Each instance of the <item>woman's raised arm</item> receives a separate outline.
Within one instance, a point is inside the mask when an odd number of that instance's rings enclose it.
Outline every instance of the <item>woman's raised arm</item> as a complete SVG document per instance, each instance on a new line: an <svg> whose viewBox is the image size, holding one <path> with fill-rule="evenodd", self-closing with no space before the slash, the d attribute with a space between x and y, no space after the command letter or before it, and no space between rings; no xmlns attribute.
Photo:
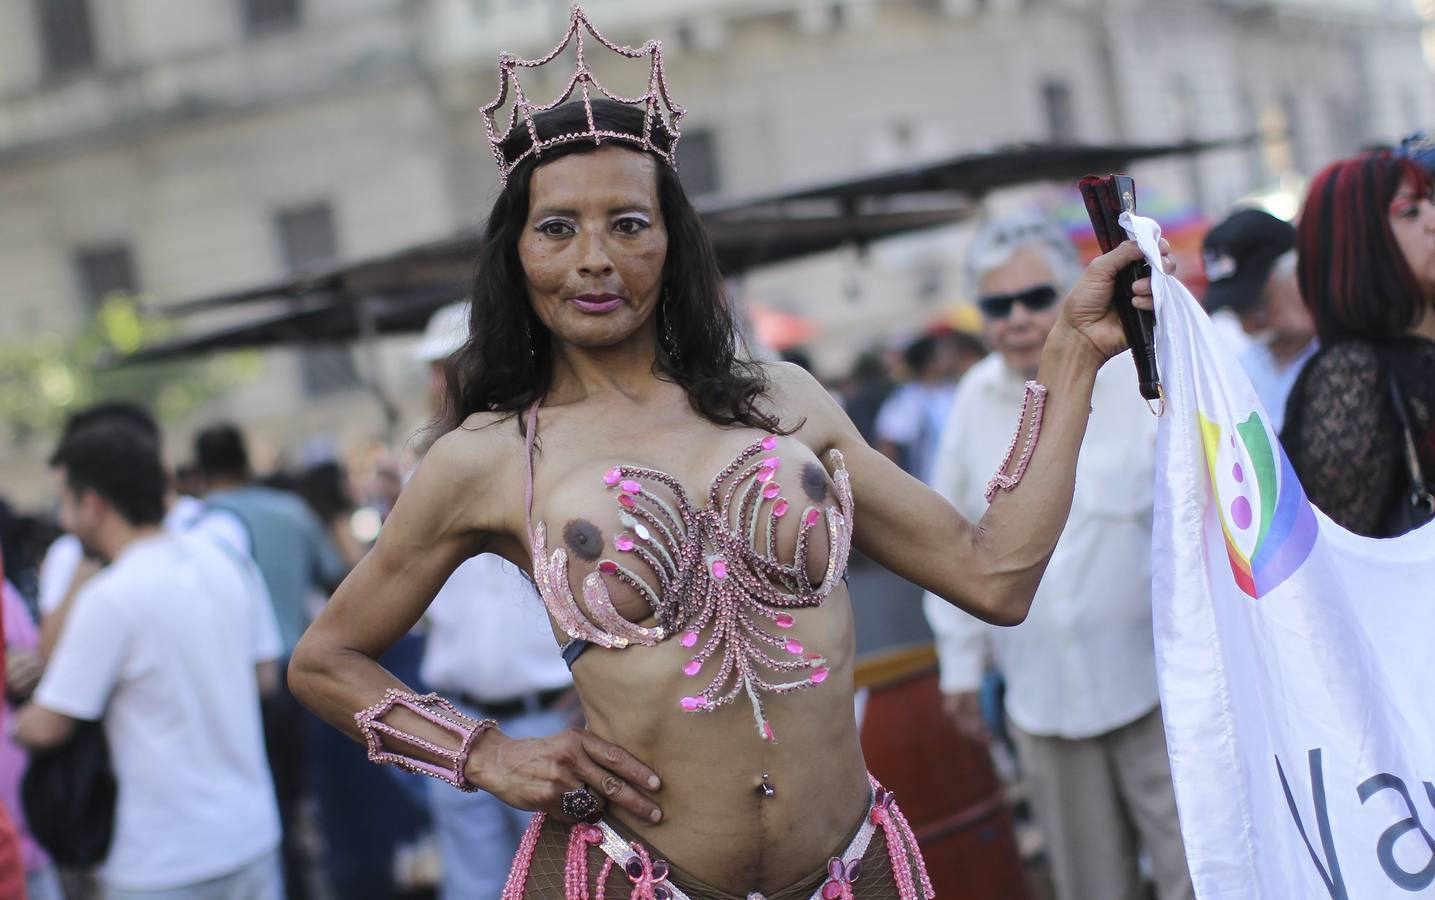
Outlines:
<svg viewBox="0 0 1435 900"><path fill-rule="evenodd" d="M1036 381L1046 388L1044 415L1027 470L1015 488L999 491L979 523L966 520L944 498L867 445L850 421L814 380L788 371L777 381L784 402L809 417L798 434L812 446L841 450L851 477L855 506L854 543L862 552L898 574L984 620L1005 626L1022 622L1067 519L1073 493L1077 457L1085 431L1096 373L1105 360L1125 349L1125 340L1111 302L1116 273L1142 256L1132 241L1094 260L1063 303L1062 317L1047 339ZM1136 282L1136 305L1151 309L1150 279ZM1013 408L1008 423L971 423L971 427L998 427L1016 432L1021 409ZM1017 449L1027 443L1029 423L1022 422Z"/></svg>

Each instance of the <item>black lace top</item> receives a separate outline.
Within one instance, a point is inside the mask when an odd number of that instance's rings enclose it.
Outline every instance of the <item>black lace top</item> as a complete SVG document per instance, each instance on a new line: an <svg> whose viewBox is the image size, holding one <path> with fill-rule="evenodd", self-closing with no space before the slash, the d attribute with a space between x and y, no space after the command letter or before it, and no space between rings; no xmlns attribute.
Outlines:
<svg viewBox="0 0 1435 900"><path fill-rule="evenodd" d="M1435 476L1435 342L1422 337L1405 336L1378 342L1351 340L1324 346L1306 364L1289 397L1281 441L1311 502L1351 532L1374 537L1392 537L1394 512L1410 483L1402 445L1403 439L1386 378L1394 376L1404 396L1411 427L1427 483Z"/></svg>

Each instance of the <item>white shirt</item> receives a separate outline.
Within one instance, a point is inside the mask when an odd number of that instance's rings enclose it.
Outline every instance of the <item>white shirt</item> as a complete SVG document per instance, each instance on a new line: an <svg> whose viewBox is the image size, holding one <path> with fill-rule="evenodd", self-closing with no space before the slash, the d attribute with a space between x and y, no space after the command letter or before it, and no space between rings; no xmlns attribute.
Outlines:
<svg viewBox="0 0 1435 900"><path fill-rule="evenodd" d="M263 740L255 665L279 656L278 633L263 584L254 566L201 538L189 535L161 534L134 542L79 591L33 700L39 706L80 720L103 720L118 785L114 840L100 873L106 884L130 890L162 890L206 880L244 865L279 846L280 826Z"/></svg>
<svg viewBox="0 0 1435 900"><path fill-rule="evenodd" d="M1270 419L1273 431L1278 434L1282 431L1288 397L1305 364L1318 348L1318 341L1312 340L1294 359L1284 365L1279 362L1264 341L1255 341L1239 355L1239 360Z"/></svg>
<svg viewBox="0 0 1435 900"><path fill-rule="evenodd" d="M897 388L881 407L874 422L874 430L878 439L904 446L907 452L906 464L910 473L924 481L929 479L939 440L948 419L954 390L950 383L930 385L918 382L911 382Z"/></svg>
<svg viewBox="0 0 1435 900"><path fill-rule="evenodd" d="M1219 339L1233 355L1240 355L1256 341L1244 329L1238 316L1229 309L1221 309L1208 316L1215 327L1215 332Z"/></svg>
<svg viewBox="0 0 1435 900"><path fill-rule="evenodd" d="M462 563L445 584L426 613L430 625L420 672L425 683L438 692L463 693L476 699L496 702L570 685L572 679L562 659L543 604L534 587L516 567L494 554L481 554Z"/></svg>
<svg viewBox="0 0 1435 900"><path fill-rule="evenodd" d="M242 521L233 513L223 509L213 509L206 507L202 514L194 520L191 526L192 531L220 544L231 548L242 556L249 558L253 555L249 531Z"/></svg>
<svg viewBox="0 0 1435 900"><path fill-rule="evenodd" d="M1012 628L991 627L930 593L923 600L928 619L936 635L944 693L976 690L989 648L1006 679L1006 709L1014 724L1031 734L1078 739L1102 734L1140 718L1158 704L1150 596L1150 565L1156 420L1138 394L1135 371L1129 353L1105 365L1096 380L1089 423L1078 462L1072 511L1024 623ZM959 384L936 462L933 486L974 522L985 512L984 489L1000 463L1018 423L1025 379L1008 369L997 353L973 367Z"/></svg>
<svg viewBox="0 0 1435 900"><path fill-rule="evenodd" d="M63 534L50 545L42 562L38 580L38 608L41 615L46 616L58 609L69 590L84 554L80 541L72 535ZM166 513L163 524L166 530L176 533L186 531L199 520L205 509L203 501L181 494Z"/></svg>

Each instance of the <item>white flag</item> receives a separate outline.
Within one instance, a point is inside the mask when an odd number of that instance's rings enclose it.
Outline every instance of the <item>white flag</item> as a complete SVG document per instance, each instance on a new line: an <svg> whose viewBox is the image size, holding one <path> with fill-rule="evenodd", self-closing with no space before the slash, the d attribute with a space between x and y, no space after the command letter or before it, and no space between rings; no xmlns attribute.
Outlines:
<svg viewBox="0 0 1435 900"><path fill-rule="evenodd" d="M1197 895L1204 900L1308 900L1435 896L1435 525L1390 541L1348 534L1309 504L1245 375L1187 289L1159 269L1157 224L1137 216L1124 220L1154 266L1159 358L1168 405L1159 427L1153 562L1154 623L1162 703L1182 830Z"/></svg>

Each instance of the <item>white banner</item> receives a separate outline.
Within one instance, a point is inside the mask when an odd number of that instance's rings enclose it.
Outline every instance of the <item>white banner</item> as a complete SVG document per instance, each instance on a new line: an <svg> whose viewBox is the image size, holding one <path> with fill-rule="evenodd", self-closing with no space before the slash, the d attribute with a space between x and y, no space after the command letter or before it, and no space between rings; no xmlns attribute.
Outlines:
<svg viewBox="0 0 1435 900"><path fill-rule="evenodd" d="M1198 898L1205 900L1305 900L1435 896L1435 525L1394 540L1374 540L1346 533L1309 504L1244 373L1189 291L1156 268L1157 350L1168 403L1159 430L1153 561L1155 632L1161 695L1182 829ZM1147 218L1126 219L1151 262L1157 262L1158 226Z"/></svg>

